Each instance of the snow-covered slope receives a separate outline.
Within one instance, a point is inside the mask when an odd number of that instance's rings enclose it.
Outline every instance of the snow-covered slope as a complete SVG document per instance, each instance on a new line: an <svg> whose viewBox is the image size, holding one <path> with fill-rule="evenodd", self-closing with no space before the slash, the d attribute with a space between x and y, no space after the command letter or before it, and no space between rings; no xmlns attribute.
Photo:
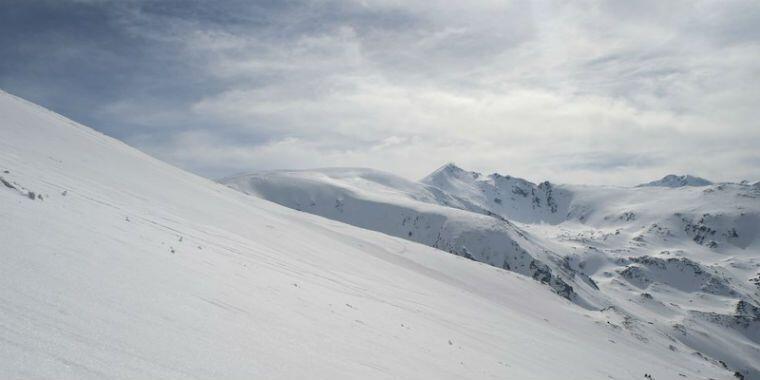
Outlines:
<svg viewBox="0 0 760 380"><path fill-rule="evenodd" d="M560 295L586 307L594 305L594 300L585 296L593 285L583 282L575 284L575 273L568 268L562 259L509 221L447 194L434 187L409 181L390 174L368 169L334 168L317 171L278 171L240 175L222 180L228 186L292 208L420 243L478 261L526 275L548 284ZM474 208L479 212L469 212L461 209Z"/></svg>
<svg viewBox="0 0 760 380"><path fill-rule="evenodd" d="M459 197L463 203L470 204L497 214L514 221L531 223L541 221L551 223L557 223L563 220L567 210L570 194L561 189L557 189L548 181L537 185L523 179L509 176L503 176L497 173L486 176L476 172L465 171L452 163L445 165L421 180L421 183L427 184L442 190L454 197Z"/></svg>
<svg viewBox="0 0 760 380"><path fill-rule="evenodd" d="M638 185L640 187L644 187L648 186L653 187L672 187L670 188L689 186L707 186L713 183L703 178L690 175L676 175L670 174L658 180Z"/></svg>
<svg viewBox="0 0 760 380"><path fill-rule="evenodd" d="M0 258L0 378L102 379L107 378L224 378L228 379L273 378L406 378L637 379L651 373L656 379L729 378L731 372L693 354L683 343L656 338L645 344L615 324L606 324L606 313L580 309L526 277L444 253L429 247L292 210L243 194L166 165L103 135L4 93L0 93Z"/></svg>
<svg viewBox="0 0 760 380"><path fill-rule="evenodd" d="M670 187L650 186L633 188L555 185L547 182L537 185L521 179L496 174L485 176L448 164L418 183L367 169L335 169L255 173L222 180L231 187L297 209L419 242L538 279L534 274L502 263L502 259L524 255L546 266L572 291L564 291L554 283L549 283L555 292L566 296L584 308L600 310L610 324L617 325L642 342L664 339L685 344L689 352L696 353L752 378L760 378L760 313L757 308L760 298L760 190L746 184ZM494 239L486 226L503 225L505 239ZM441 236L455 236L464 230L471 239L448 239L444 248L437 244ZM444 221L439 224L426 223L430 214ZM457 232L445 230L448 223L457 224ZM416 218L426 221L419 226L408 222ZM425 233L439 238L426 240ZM491 260L497 251L499 260Z"/></svg>
<svg viewBox="0 0 760 380"><path fill-rule="evenodd" d="M583 272L594 280L616 309L634 320L649 320L660 331L738 370L748 378L760 379L760 313L757 308L760 301L760 190L751 186L736 184L720 184L701 187L648 187L626 188L581 186L560 186L573 194L566 221L556 225L538 224L520 226L526 231L566 248L555 247L554 251L565 256L572 268Z"/></svg>

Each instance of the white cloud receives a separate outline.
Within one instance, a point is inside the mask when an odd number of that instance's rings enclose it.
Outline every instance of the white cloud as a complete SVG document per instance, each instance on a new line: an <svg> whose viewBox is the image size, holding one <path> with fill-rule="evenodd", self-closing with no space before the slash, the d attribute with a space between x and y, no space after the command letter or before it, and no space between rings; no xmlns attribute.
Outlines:
<svg viewBox="0 0 760 380"><path fill-rule="evenodd" d="M201 4L191 11L119 7L119 24L135 36L177 48L170 52L193 64L182 75L190 82L214 83L213 89L198 85L185 101L170 106L146 104L142 99L126 97L100 109L104 117L127 118L140 125L172 126L163 134L146 130L121 137L162 158L213 178L245 170L329 166L368 166L418 178L449 160L472 169L562 182L624 184L643 182L671 172L696 174L715 180L760 179L755 172L760 159L760 126L757 106L760 102L760 5L747 1L602 1L468 2L456 4L443 1L323 1L300 4L260 4L240 3L211 10Z"/></svg>

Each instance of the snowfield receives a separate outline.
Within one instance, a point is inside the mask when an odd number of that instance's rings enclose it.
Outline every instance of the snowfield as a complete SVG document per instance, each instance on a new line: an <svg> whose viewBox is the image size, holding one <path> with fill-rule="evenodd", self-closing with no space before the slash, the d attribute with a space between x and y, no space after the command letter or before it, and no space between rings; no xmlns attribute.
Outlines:
<svg viewBox="0 0 760 380"><path fill-rule="evenodd" d="M760 189L745 182L714 184L698 177L668 175L664 179L635 187L570 186L547 183L534 184L523 179L497 174L483 175L448 164L416 183L387 173L357 168L296 171L273 171L240 175L220 181L233 188L296 209L417 242L528 277L592 314L598 322L622 332L653 350L664 349L673 352L684 352L737 373L737 377L760 379Z"/></svg>
<svg viewBox="0 0 760 380"><path fill-rule="evenodd" d="M115 140L6 93L0 95L0 379L300 379L644 379L729 379L734 373L717 362L715 352L696 353L695 347L728 347L709 345L715 339L745 347L733 347L724 354L747 366L758 364L755 342L738 329L726 330L711 322L712 313L693 317L710 335L676 336L669 329L655 335L647 322L663 329L663 314L676 321L687 310L668 303L690 289L666 288L655 297L626 300L651 316L647 321L626 319L628 310L579 306L531 277L446 253L418 243L300 212L242 193L167 165ZM718 287L712 299L694 301L715 306L715 313L725 313L730 304ZM418 205L444 196L431 188L428 200L398 206L436 215L438 208ZM750 254L730 267L737 275L749 273ZM529 231L518 243L532 249L544 244ZM523 228L505 221L502 238L519 236ZM645 275L658 278L658 265L640 262ZM592 274L597 277L611 264L602 257ZM483 213L457 221L485 222ZM615 289L623 299L634 294L622 286ZM713 264L728 258L715 252ZM751 301L742 310L751 314ZM407 191L418 194L418 184Z"/></svg>

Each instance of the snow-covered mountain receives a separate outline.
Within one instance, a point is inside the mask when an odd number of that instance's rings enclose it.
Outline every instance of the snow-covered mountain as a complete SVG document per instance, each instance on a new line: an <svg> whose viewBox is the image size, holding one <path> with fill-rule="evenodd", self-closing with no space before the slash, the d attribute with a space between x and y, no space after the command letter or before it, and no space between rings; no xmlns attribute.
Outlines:
<svg viewBox="0 0 760 380"><path fill-rule="evenodd" d="M367 169L353 169L347 168L316 171L279 171L237 176L222 180L226 185L292 208L420 243L494 266L527 275L547 284L564 297L588 307L596 307L593 300L586 296L593 285L587 278L586 284L568 285L578 274L568 268L563 259L514 224L479 207L469 200L452 196L433 186L409 181L389 174Z"/></svg>
<svg viewBox="0 0 760 380"><path fill-rule="evenodd" d="M451 163L445 165L419 181L442 190L454 197L459 197L465 204L471 204L514 221L525 222L540 222L556 223L563 220L567 210L570 194L561 189L557 189L548 181L537 185L523 179L509 176L503 176L497 173L486 176L475 172L466 171Z"/></svg>
<svg viewBox="0 0 760 380"><path fill-rule="evenodd" d="M537 185L522 179L496 174L486 176L447 164L417 183L370 169L337 169L265 172L241 175L221 181L232 188L297 209L421 243L521 274L549 285L554 292L575 302L581 309L601 311L606 322L646 344L662 339L669 350L685 351L740 372L745 378L760 378L760 254L760 188L744 184L671 187L656 186L616 187L556 185L546 182ZM524 267L504 264L527 261L545 269L554 277L545 278Z"/></svg>
<svg viewBox="0 0 760 380"><path fill-rule="evenodd" d="M708 353L696 354L690 341L661 334L631 334L642 326L616 311L585 309L553 294L551 290L528 277L445 253L427 246L293 210L233 190L167 165L119 142L37 106L0 91L0 309L0 378L102 379L107 378L346 379L491 378L547 379L640 378L649 373L657 379L726 379L733 375ZM659 310L672 308L650 299L644 306ZM736 311L747 315L755 313L750 302ZM447 197L430 188L430 202ZM502 225L514 237L520 230L509 223ZM740 359L746 347L729 352Z"/></svg>
<svg viewBox="0 0 760 380"><path fill-rule="evenodd" d="M670 188L689 186L707 186L713 183L703 178L698 177L690 175L678 175L670 174L658 180L653 181L643 184L637 185L640 187L652 186L659 187L672 187Z"/></svg>

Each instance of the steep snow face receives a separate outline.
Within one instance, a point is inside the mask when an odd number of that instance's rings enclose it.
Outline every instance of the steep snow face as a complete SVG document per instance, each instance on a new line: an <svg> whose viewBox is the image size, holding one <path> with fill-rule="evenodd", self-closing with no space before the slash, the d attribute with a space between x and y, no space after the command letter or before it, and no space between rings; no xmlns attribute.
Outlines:
<svg viewBox="0 0 760 380"><path fill-rule="evenodd" d="M448 164L418 183L364 169L338 169L250 174L226 180L230 186L297 209L398 236L531 277L550 286L556 294L567 295L562 289L571 291L569 299L586 308L602 310L605 324L616 325L643 343L668 338L686 345L685 350L737 371L748 378L759 378L760 348L760 315L741 313L737 310L754 310L760 302L760 193L756 187L745 184L725 184L671 188L650 186L632 188L558 185L536 185L524 180L495 174L487 177ZM550 194L558 211L523 203L527 197L504 197L501 202L489 202L497 192L504 194L509 189L521 189L545 201ZM509 259L528 257L527 268L510 265ZM542 278L542 264L553 277ZM438 236L449 236L444 244L439 244ZM520 217L510 223L509 214ZM430 223L433 214L440 224ZM494 234L494 225L502 232Z"/></svg>
<svg viewBox="0 0 760 380"><path fill-rule="evenodd" d="M231 187L300 211L307 212L427 245L454 254L526 275L546 284L562 296L588 307L594 303L594 299L582 296L589 293L590 285L585 282L575 284L575 273L567 267L562 259L510 222L460 198L454 197L433 186L412 182L390 174L368 169L332 168L312 171L280 171L245 174L225 179L221 181Z"/></svg>
<svg viewBox="0 0 760 380"><path fill-rule="evenodd" d="M671 188L689 186L707 186L713 183L703 178L689 175L676 175L670 174L658 180L643 184L637 185L640 187L652 186L661 187L669 187Z"/></svg>
<svg viewBox="0 0 760 380"><path fill-rule="evenodd" d="M468 203L515 221L530 223L538 222L557 223L564 220L571 198L571 194L565 190L556 188L548 181L537 185L526 180L509 176L503 176L496 173L486 176L476 172L466 171L450 163L440 168L421 180L421 182L438 188L456 197L461 198L464 203Z"/></svg>
<svg viewBox="0 0 760 380"><path fill-rule="evenodd" d="M641 378L646 372L658 379L729 378L730 371L694 355L686 344L656 335L646 344L609 319L608 312L581 310L531 279L403 240L292 210L235 191L166 165L99 133L9 95L0 92L0 256L0 378L102 379L117 378L337 379L502 378L540 379ZM753 309L743 305L742 316Z"/></svg>

